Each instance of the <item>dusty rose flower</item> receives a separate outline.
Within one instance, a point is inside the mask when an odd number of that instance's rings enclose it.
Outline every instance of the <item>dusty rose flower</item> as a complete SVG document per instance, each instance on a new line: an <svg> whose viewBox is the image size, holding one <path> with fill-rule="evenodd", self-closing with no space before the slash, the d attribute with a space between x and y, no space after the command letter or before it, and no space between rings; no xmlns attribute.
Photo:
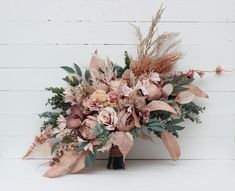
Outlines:
<svg viewBox="0 0 235 191"><path fill-rule="evenodd" d="M143 85L147 91L148 92L147 99L147 100L152 101L150 100L155 100L159 99L162 95L162 93L161 88L159 84L156 84L151 81L147 79L148 80L143 80Z"/></svg>
<svg viewBox="0 0 235 191"><path fill-rule="evenodd" d="M78 130L80 134L81 134L84 139L88 139L90 140L95 138L96 136L95 130L97 123L97 118L93 116L87 116L87 117L82 123L79 129Z"/></svg>
<svg viewBox="0 0 235 191"><path fill-rule="evenodd" d="M116 103L118 99L118 93L114 91L111 91L108 93L110 100L111 103Z"/></svg>
<svg viewBox="0 0 235 191"><path fill-rule="evenodd" d="M81 124L81 120L83 119L83 115L80 107L81 107L80 105L76 104L74 105L70 108L70 113L68 117L66 119L66 127L69 128L78 128Z"/></svg>
<svg viewBox="0 0 235 191"><path fill-rule="evenodd" d="M132 114L133 113L131 113L127 111L125 110L127 109L123 109L118 115L118 121L116 127L119 131L130 131L135 125L134 118Z"/></svg>
<svg viewBox="0 0 235 191"><path fill-rule="evenodd" d="M205 72L203 71L199 71L198 73L201 78L205 75Z"/></svg>
<svg viewBox="0 0 235 191"><path fill-rule="evenodd" d="M224 70L221 66L217 66L215 70L216 74L221 74Z"/></svg>
<svg viewBox="0 0 235 191"><path fill-rule="evenodd" d="M97 118L99 123L105 125L106 127L106 129L110 130L114 130L114 125L116 125L118 120L117 114L115 110L114 109L110 107L107 107L103 109L99 112L99 114Z"/></svg>
<svg viewBox="0 0 235 191"><path fill-rule="evenodd" d="M69 115L66 119L66 127L69 128L77 128L81 125L81 121L80 117L75 114L73 114Z"/></svg>
<svg viewBox="0 0 235 191"><path fill-rule="evenodd" d="M109 105L110 105L110 99L108 94L105 94L107 93L103 90L96 90L96 91L92 93L91 98L91 99L99 108L103 108Z"/></svg>
<svg viewBox="0 0 235 191"><path fill-rule="evenodd" d="M194 77L195 71L193 70L189 70L186 75L188 76L186 77L193 78Z"/></svg>

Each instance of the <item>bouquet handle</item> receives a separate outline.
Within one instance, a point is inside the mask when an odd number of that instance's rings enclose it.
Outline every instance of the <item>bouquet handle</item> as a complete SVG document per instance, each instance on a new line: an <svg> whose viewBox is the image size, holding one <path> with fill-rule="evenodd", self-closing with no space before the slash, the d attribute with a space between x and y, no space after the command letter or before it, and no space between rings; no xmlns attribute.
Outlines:
<svg viewBox="0 0 235 191"><path fill-rule="evenodd" d="M125 169L124 157L123 156L117 145L112 145L111 149L110 150L109 157L108 161L107 166L108 169L112 169L116 170L121 169Z"/></svg>

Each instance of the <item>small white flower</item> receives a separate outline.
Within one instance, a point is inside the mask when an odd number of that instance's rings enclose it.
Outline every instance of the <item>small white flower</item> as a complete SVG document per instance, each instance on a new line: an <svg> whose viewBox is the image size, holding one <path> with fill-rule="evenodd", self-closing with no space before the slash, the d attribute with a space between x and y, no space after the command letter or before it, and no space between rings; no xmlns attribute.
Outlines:
<svg viewBox="0 0 235 191"><path fill-rule="evenodd" d="M66 127L66 120L64 116L63 115L59 115L59 117L57 119L57 124L59 129L62 130Z"/></svg>
<svg viewBox="0 0 235 191"><path fill-rule="evenodd" d="M161 80L159 74L155 72L153 74L152 72L149 76L149 78L152 82L157 83Z"/></svg>
<svg viewBox="0 0 235 191"><path fill-rule="evenodd" d="M148 95L148 91L147 90L143 84L144 83L141 83L138 79L138 81L135 87L134 86L134 90L141 90L141 92L142 92L144 96ZM145 81L147 80L143 80L143 82Z"/></svg>
<svg viewBox="0 0 235 191"><path fill-rule="evenodd" d="M124 96L129 96L134 90L133 89L129 87L125 84L121 89Z"/></svg>

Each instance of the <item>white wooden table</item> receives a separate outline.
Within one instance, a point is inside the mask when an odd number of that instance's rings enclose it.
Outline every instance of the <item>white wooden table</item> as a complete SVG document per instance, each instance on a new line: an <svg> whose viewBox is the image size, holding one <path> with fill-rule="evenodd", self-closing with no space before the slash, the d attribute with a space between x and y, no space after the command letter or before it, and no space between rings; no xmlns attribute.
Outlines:
<svg viewBox="0 0 235 191"><path fill-rule="evenodd" d="M182 191L222 191L233 191L235 188L234 182L235 172L235 160L180 160L176 162L168 160L130 160L126 162L127 169L115 171L105 169L106 161L102 160L97 162L96 166L86 170L80 174L64 176L59 178L50 179L41 176L47 168L47 166L38 166L47 161L43 160L30 160L8 159L0 159L0 183L2 191L11 191L15 190L20 191L50 191L54 190L61 191L91 191L104 191L108 190L129 191L145 191L149 190L154 191L163 191L167 190Z"/></svg>

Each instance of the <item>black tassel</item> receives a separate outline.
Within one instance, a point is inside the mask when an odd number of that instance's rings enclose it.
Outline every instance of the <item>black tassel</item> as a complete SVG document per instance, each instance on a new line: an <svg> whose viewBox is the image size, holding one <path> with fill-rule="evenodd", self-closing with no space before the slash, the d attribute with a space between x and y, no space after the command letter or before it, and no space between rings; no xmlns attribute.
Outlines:
<svg viewBox="0 0 235 191"><path fill-rule="evenodd" d="M125 169L125 164L123 159L124 159L122 154L119 149L118 146L115 145L114 147L114 144L110 150L108 162L107 167L108 169L112 169L116 170L121 169Z"/></svg>

